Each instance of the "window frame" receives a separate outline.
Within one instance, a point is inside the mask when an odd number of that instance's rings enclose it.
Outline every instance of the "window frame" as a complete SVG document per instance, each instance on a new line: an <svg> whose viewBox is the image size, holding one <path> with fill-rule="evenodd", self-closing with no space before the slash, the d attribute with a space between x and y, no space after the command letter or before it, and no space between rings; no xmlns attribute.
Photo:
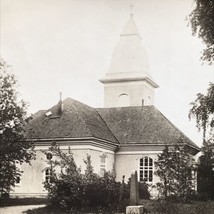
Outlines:
<svg viewBox="0 0 214 214"><path fill-rule="evenodd" d="M107 155L104 153L103 152L100 156L100 166L99 164L100 172L100 176L102 176L103 177L106 171L107 161Z"/></svg>
<svg viewBox="0 0 214 214"><path fill-rule="evenodd" d="M21 186L21 182L22 178L21 180L21 175L17 175L19 176L16 176L15 183L15 187L20 187ZM18 179L19 182L17 182Z"/></svg>
<svg viewBox="0 0 214 214"><path fill-rule="evenodd" d="M43 170L44 179L43 177L44 181L45 182L49 184L51 183L52 169L49 167L48 167ZM49 170L49 171L48 175L47 172L46 174L47 170Z"/></svg>
<svg viewBox="0 0 214 214"><path fill-rule="evenodd" d="M154 159L152 157L148 156L141 156L143 157L139 158L138 167L138 178L139 182L146 182L148 184L152 184L154 181Z"/></svg>

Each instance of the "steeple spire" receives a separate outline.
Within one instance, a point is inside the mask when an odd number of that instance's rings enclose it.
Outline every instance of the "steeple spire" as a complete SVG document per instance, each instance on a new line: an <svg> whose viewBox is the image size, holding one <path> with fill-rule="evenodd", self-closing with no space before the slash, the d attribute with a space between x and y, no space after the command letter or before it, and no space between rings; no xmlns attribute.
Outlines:
<svg viewBox="0 0 214 214"><path fill-rule="evenodd" d="M132 3L130 6L130 17L122 32L120 36L126 36L137 35L141 40L141 37L138 29L133 18L133 7L134 7Z"/></svg>

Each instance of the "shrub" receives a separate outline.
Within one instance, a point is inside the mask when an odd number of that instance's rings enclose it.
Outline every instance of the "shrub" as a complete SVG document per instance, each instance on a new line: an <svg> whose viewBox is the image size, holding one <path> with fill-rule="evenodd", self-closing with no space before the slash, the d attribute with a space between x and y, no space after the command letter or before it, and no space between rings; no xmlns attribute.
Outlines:
<svg viewBox="0 0 214 214"><path fill-rule="evenodd" d="M148 189L149 185L145 182L140 182L138 183L139 187L139 198L142 199L150 199L151 196L149 190Z"/></svg>
<svg viewBox="0 0 214 214"><path fill-rule="evenodd" d="M192 158L184 144L181 139L180 144L175 145L173 149L166 146L162 153L158 156L158 160L154 163L157 169L156 173L159 177L161 182L157 183L157 188L162 196L166 199L172 198L178 200L187 201L195 193L194 188L194 184L192 175L192 171L194 170L192 163Z"/></svg>
<svg viewBox="0 0 214 214"><path fill-rule="evenodd" d="M64 210L74 213L74 212L79 211L83 208L86 210L90 211L90 209L97 210L108 208L108 210L118 207L119 193L120 183L116 182L113 173L105 172L103 178L95 173L91 164L91 159L89 155L84 161L86 165L86 169L84 174L81 174L81 170L76 165L72 154L66 154L61 151L57 146L53 145L50 149L53 155L57 159L49 161L52 169L52 177L50 183L45 182L45 186L48 191L48 196L49 202L52 207L54 206L59 207ZM57 174L57 168L59 172Z"/></svg>
<svg viewBox="0 0 214 214"><path fill-rule="evenodd" d="M99 207L104 207L109 208L113 207L115 208L117 206L119 197L119 192L120 184L119 182L115 182L115 178L112 173L106 172L105 172L103 177L101 177L95 173L93 172L93 168L91 164L91 160L90 156L87 156L87 159L84 161L86 165L85 175L84 173L83 178L83 200L84 204L82 204L86 207L90 207L94 208Z"/></svg>

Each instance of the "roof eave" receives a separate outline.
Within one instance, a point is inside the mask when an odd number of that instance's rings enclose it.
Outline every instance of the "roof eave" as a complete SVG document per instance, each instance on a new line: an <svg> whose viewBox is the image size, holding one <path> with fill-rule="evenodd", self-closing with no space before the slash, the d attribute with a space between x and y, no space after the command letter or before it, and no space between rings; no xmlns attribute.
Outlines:
<svg viewBox="0 0 214 214"><path fill-rule="evenodd" d="M160 86L158 85L154 82L154 81L147 77L121 77L123 78L117 77L111 77L107 78L109 77L105 77L99 80L101 83L105 83L120 82L136 81L146 81L150 83L154 88L158 88Z"/></svg>

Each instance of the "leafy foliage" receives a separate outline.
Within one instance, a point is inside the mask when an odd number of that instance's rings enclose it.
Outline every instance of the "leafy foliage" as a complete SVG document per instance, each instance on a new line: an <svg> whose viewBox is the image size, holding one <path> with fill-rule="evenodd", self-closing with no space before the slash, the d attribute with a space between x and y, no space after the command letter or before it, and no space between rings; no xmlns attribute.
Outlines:
<svg viewBox="0 0 214 214"><path fill-rule="evenodd" d="M68 154L61 151L59 147L54 143L53 143L48 152L51 152L53 156L53 159L49 160L50 167L52 172L52 178L50 183L46 182L45 186L48 191L48 198L51 206L59 207L63 210L66 210L73 213L77 211L89 211L87 212L96 211L103 211L108 210L108 211L124 209L124 205L128 205L128 201L130 196L130 180L127 184L123 183L117 182L116 183L114 174L109 172L105 172L104 176L100 176L94 172L90 156L88 154L84 162L86 166L84 175L81 173L81 169L77 167L72 154ZM143 199L147 199L151 196L148 191L148 185L144 183L139 183L139 194Z"/></svg>
<svg viewBox="0 0 214 214"><path fill-rule="evenodd" d="M196 4L195 8L189 16L192 29L194 35L196 35L203 40L206 45L206 47L203 52L202 59L202 60L207 61L211 64L214 62L214 0L195 0Z"/></svg>
<svg viewBox="0 0 214 214"><path fill-rule="evenodd" d="M211 140L206 141L208 142L204 142L204 144L202 148L202 155L200 158L200 163L198 169L198 187L199 199L208 200L214 200L214 141L213 139Z"/></svg>
<svg viewBox="0 0 214 214"><path fill-rule="evenodd" d="M90 155L84 161L86 165L86 169L84 174L81 174L81 169L76 166L74 159L72 154L67 154L61 151L60 148L53 144L50 149L55 159L50 161L51 168L53 173L51 183L46 183L45 186L48 191L48 196L51 206L58 206L65 210L68 210L73 213L77 210L81 210L81 208L97 210L105 208L111 209L118 205L119 195L119 188L120 184L116 182L114 176L110 173L106 172L102 178L94 172L91 162Z"/></svg>
<svg viewBox="0 0 214 214"><path fill-rule="evenodd" d="M214 84L211 82L206 94L198 94L196 99L192 104L191 102L192 107L190 110L189 117L192 118L192 117L196 118L196 125L199 130L203 129L203 138L202 155L200 159L198 171L198 191L200 199L214 199L214 143L214 134L213 130L214 126ZM210 133L207 138L207 132Z"/></svg>
<svg viewBox="0 0 214 214"><path fill-rule="evenodd" d="M199 130L202 128L204 137L204 139L206 134L207 128L209 128L211 132L214 126L214 83L210 83L209 87L207 91L207 94L200 94L202 93L197 94L197 97L195 101L191 103L192 108L190 110L189 114L189 118L195 117L196 119L197 126Z"/></svg>
<svg viewBox="0 0 214 214"><path fill-rule="evenodd" d="M155 163L156 169L157 169L156 173L159 177L161 182L157 184L158 189L160 193L165 199L175 197L173 198L180 199L186 201L191 194L193 194L194 185L192 176L192 172L194 169L192 165L192 159L188 151L184 145L180 146L176 145L172 148L168 148L170 147L166 146L162 153L158 155L158 159Z"/></svg>
<svg viewBox="0 0 214 214"><path fill-rule="evenodd" d="M25 122L26 116L26 103L22 100L18 100L18 93L16 88L17 86L17 82L13 74L10 73L11 68L6 63L3 59L0 59L0 193L3 194L9 192L16 182L17 178L21 176L21 170L16 165L25 162L29 163L33 156L33 151L28 149L32 148L32 144L24 141L23 130L23 126Z"/></svg>

